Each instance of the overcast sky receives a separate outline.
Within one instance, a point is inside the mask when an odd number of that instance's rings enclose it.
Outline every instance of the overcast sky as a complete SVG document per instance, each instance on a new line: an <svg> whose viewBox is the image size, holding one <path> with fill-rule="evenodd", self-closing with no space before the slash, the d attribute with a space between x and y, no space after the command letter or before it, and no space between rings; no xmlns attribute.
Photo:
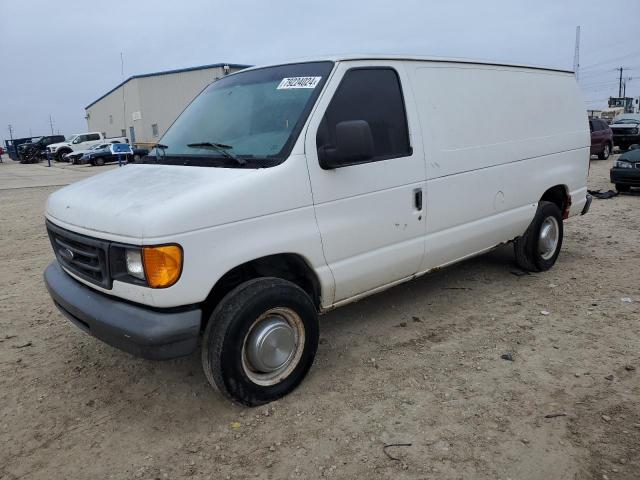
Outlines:
<svg viewBox="0 0 640 480"><path fill-rule="evenodd" d="M640 0L562 0L434 0L332 0L310 1L274 0L184 0L173 2L138 0L87 1L55 0L0 0L0 138L8 138L8 123L12 123L15 137L50 133L49 114L53 115L54 131L69 134L86 130L84 107L121 81L120 51L124 54L124 76L219 62L256 64L329 53L388 53L464 57L572 68L576 25L582 26L580 55L581 81L589 108L606 107L606 97L617 94L617 66L631 67L626 75L638 77L628 83L627 95L640 96Z"/></svg>

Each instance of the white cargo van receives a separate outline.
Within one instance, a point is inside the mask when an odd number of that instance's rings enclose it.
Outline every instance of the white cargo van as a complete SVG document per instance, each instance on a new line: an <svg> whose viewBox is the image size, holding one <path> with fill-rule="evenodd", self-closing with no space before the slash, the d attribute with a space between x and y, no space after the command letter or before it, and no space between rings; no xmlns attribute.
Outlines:
<svg viewBox="0 0 640 480"><path fill-rule="evenodd" d="M591 142L586 113L573 73L550 69L454 60L374 56L333 58L248 69L222 78L206 88L181 114L143 164L131 165L77 182L50 195L46 208L46 225L57 258L45 271L46 284L56 305L78 327L113 346L146 358L163 359L190 354L201 344L203 368L210 383L236 401L253 406L283 396L298 385L313 363L318 343L318 314L512 241L519 267L536 272L552 268L562 247L563 219L588 211L590 200L586 187Z"/></svg>

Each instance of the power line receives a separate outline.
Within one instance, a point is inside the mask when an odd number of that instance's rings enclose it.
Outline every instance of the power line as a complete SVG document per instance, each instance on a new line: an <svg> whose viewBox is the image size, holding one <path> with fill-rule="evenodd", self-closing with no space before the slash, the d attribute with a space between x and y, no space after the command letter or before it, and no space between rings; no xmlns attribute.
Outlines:
<svg viewBox="0 0 640 480"><path fill-rule="evenodd" d="M589 69L605 65L632 57L640 56L640 51L636 51L621 56L609 58L609 59L598 62L588 65L581 67L584 69Z"/></svg>

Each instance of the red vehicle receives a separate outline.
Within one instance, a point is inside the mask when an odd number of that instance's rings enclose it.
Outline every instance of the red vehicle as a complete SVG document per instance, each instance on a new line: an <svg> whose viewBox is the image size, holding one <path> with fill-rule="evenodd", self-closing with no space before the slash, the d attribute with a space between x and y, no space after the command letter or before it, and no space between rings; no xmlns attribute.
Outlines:
<svg viewBox="0 0 640 480"><path fill-rule="evenodd" d="M589 122L591 134L591 142L590 155L597 155L599 159L604 160L608 159L613 149L613 131L605 121L597 118L590 118Z"/></svg>

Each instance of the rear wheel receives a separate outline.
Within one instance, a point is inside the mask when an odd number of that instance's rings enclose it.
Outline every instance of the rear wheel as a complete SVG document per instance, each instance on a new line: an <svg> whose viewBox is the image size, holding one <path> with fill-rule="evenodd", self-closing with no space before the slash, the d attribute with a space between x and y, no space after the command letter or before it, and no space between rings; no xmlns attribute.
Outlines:
<svg viewBox="0 0 640 480"><path fill-rule="evenodd" d="M615 185L616 191L621 192L629 192L630 190L630 186L628 185L616 183Z"/></svg>
<svg viewBox="0 0 640 480"><path fill-rule="evenodd" d="M540 201L536 214L528 229L522 236L517 238L514 245L515 254L517 263L523 270L536 272L548 270L554 265L560 252L563 238L563 226L561 212L553 202Z"/></svg>
<svg viewBox="0 0 640 480"><path fill-rule="evenodd" d="M244 405L253 406L264 404L286 395L299 385L313 363L317 349L319 332L316 310L310 297L296 284L277 278L259 278L241 284L224 297L212 313L203 336L202 347L202 363L205 374L210 383L228 397Z"/></svg>
<svg viewBox="0 0 640 480"><path fill-rule="evenodd" d="M608 159L611 153L611 148L609 144L605 144L605 145L601 153L597 155L600 160L604 160Z"/></svg>
<svg viewBox="0 0 640 480"><path fill-rule="evenodd" d="M96 166L102 166L106 163L105 162L104 158L100 157L97 158L93 160L93 165Z"/></svg>

